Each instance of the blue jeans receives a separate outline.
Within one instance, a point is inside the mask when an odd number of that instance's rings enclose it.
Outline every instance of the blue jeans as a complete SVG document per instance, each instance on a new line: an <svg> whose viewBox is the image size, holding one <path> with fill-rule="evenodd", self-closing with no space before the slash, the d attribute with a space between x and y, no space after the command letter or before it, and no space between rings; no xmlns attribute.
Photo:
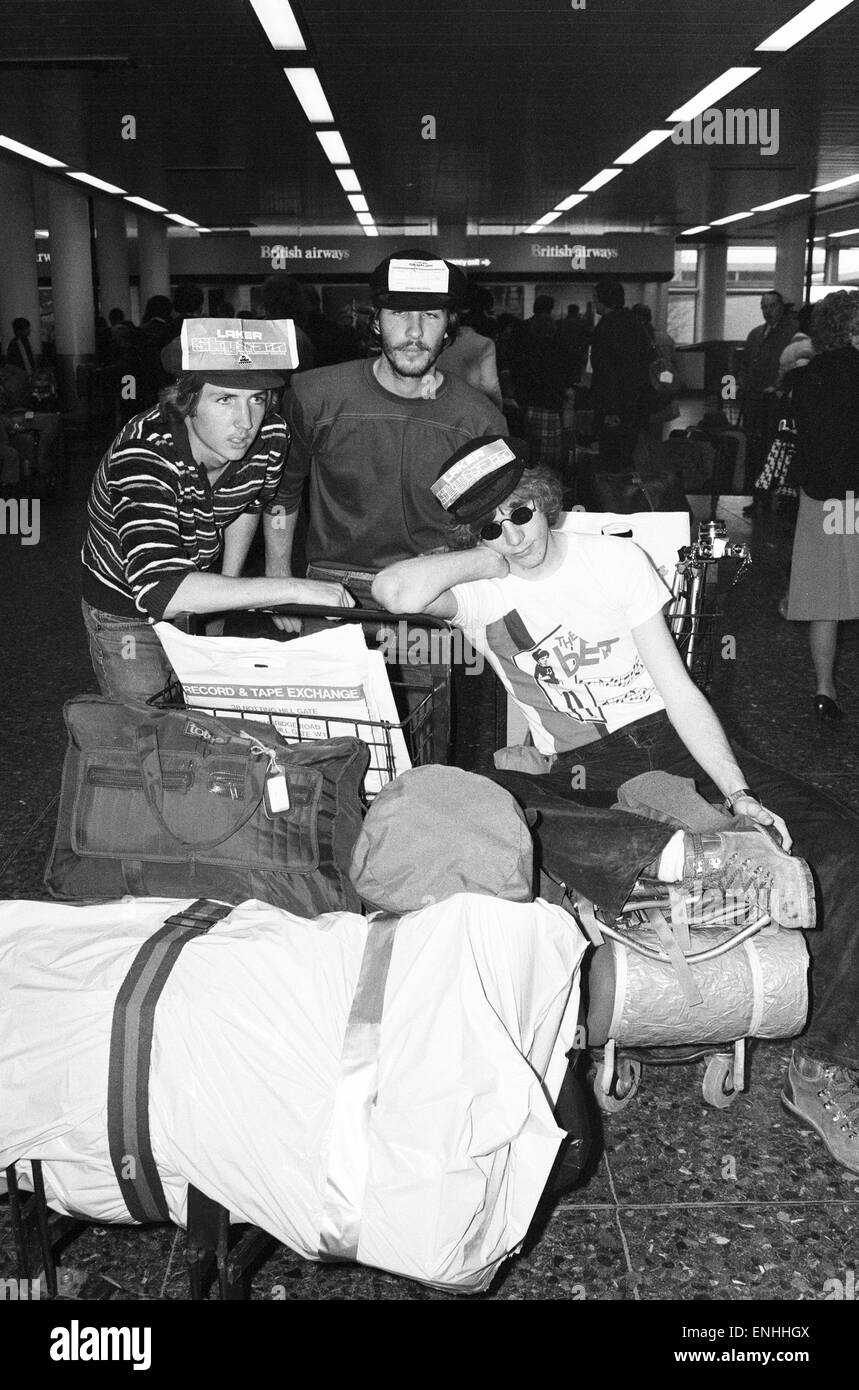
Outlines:
<svg viewBox="0 0 859 1390"><path fill-rule="evenodd" d="M801 1043L802 1051L817 1059L859 1069L859 816L839 801L773 764L733 744L738 763L750 786L768 807L783 816L792 835L794 853L807 861L814 876L817 900L817 927L805 934L812 958L810 1022ZM613 900L602 905L612 907L622 893L628 892L643 854L651 852L646 835L641 839L641 817L631 816L628 851L620 852L623 823L612 819L625 813L607 811L621 783L642 773L658 770L693 779L701 796L710 801L720 800L722 795L692 757L663 712L643 718L606 737L559 756L549 775L533 777L525 774L494 774L522 802L525 788L531 791L530 805L542 810L542 797L549 796L553 808L564 799L574 798L579 808L575 842L567 848L567 857L597 872L602 857L602 877L610 877ZM584 767L587 794L571 790L571 770ZM587 883L575 878L575 863L566 866L567 880L587 892ZM587 829L588 802L594 825Z"/></svg>
<svg viewBox="0 0 859 1390"><path fill-rule="evenodd" d="M92 665L102 694L110 699L144 701L161 691L174 674L159 639L151 625L143 619L125 618L93 607L82 599L81 608L88 637Z"/></svg>

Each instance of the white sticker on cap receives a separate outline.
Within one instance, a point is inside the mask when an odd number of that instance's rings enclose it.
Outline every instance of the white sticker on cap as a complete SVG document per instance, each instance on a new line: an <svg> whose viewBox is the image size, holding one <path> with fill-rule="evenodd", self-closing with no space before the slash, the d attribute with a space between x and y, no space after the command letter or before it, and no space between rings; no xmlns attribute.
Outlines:
<svg viewBox="0 0 859 1390"><path fill-rule="evenodd" d="M388 289L392 292L403 292L445 294L449 291L449 269L444 260L394 259L389 263L388 276Z"/></svg>
<svg viewBox="0 0 859 1390"><path fill-rule="evenodd" d="M448 508L475 484L483 478L501 469L516 459L516 455L502 439L479 447L452 466L448 471L431 486L431 490L443 507Z"/></svg>
<svg viewBox="0 0 859 1390"><path fill-rule="evenodd" d="M185 319L181 333L182 371L292 370L299 364L293 320L246 320L222 318Z"/></svg>

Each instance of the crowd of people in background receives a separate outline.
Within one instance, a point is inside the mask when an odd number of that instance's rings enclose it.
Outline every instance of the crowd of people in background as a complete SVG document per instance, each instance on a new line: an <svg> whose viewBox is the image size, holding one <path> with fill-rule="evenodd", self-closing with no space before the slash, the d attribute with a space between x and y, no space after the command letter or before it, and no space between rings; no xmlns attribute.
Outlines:
<svg viewBox="0 0 859 1390"><path fill-rule="evenodd" d="M660 465L663 442L680 415L678 399L685 382L673 337L655 323L648 303L626 304L624 284L614 275L598 276L585 304L567 303L559 313L551 293L537 293L529 317L498 309L492 289L469 279L455 330L443 348L438 368L477 390L502 412L512 435L526 440L532 461L549 467L559 476L567 499L576 498L584 444L587 468L618 475ZM234 306L220 288L180 282L170 298L159 293L147 299L137 324L117 305L96 320L96 361L85 368L90 411L117 428L156 402L169 381L160 356L165 345L179 335L186 317L290 318L295 325L300 372L376 356L370 304L353 298L327 312L316 287L280 272L254 287L251 305ZM753 518L766 512L777 497L779 510L793 520L800 506L799 479L777 476L775 487L765 469L773 443L786 419L792 430L791 398L797 375L820 352L811 330L811 305L795 310L777 290L766 290L761 299L762 323L750 332L738 359L739 415L746 442L742 489L752 497L745 513ZM18 315L0 363L0 476L7 491L21 481L35 494L45 492L62 456L62 424L50 337L37 352L31 344L31 322ZM737 409L729 420L723 400L708 399L694 435L715 445L737 422ZM783 617L798 615L795 584L793 602L785 595L780 608ZM832 678L819 673L820 694L833 701Z"/></svg>

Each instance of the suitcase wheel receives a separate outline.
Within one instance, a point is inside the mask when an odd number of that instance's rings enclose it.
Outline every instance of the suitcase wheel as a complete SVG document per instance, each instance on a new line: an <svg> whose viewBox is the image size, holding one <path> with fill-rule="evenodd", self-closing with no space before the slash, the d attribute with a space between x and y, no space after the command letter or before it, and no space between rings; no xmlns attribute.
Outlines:
<svg viewBox="0 0 859 1390"><path fill-rule="evenodd" d="M639 1061L620 1055L613 1069L604 1058L599 1061L593 1080L594 1095L599 1108L606 1113L613 1113L624 1109L637 1092L641 1081L642 1065Z"/></svg>
<svg viewBox="0 0 859 1390"><path fill-rule="evenodd" d="M702 1085L703 1097L706 1103L716 1108L726 1108L733 1103L738 1093L734 1081L734 1059L730 1054L718 1053L710 1057L705 1068Z"/></svg>

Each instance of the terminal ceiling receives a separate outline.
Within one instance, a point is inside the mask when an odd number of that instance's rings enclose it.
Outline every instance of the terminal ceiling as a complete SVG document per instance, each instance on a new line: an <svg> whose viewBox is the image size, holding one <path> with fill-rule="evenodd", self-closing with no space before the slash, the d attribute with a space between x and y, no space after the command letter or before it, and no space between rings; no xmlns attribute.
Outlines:
<svg viewBox="0 0 859 1390"><path fill-rule="evenodd" d="M852 5L786 54L754 54L755 45L804 7L801 0L585 0L584 9L563 0L305 0L299 14L314 63L379 230L436 219L443 237L445 227L526 225L568 196L729 66L761 63L762 71L725 99L721 105L779 111L779 153L766 155L757 146L687 147L665 142L556 223L552 230L680 230L859 171L859 4ZM345 195L282 71L294 55L274 52L247 0L0 0L0 132L210 227L263 226L289 232L356 225ZM844 206L818 227L825 231L859 220L852 189L816 197L816 210ZM773 230L769 216L796 214L796 208L741 224L744 235ZM136 139L121 139L123 116L135 116ZM435 119L435 139L425 139L428 115Z"/></svg>

